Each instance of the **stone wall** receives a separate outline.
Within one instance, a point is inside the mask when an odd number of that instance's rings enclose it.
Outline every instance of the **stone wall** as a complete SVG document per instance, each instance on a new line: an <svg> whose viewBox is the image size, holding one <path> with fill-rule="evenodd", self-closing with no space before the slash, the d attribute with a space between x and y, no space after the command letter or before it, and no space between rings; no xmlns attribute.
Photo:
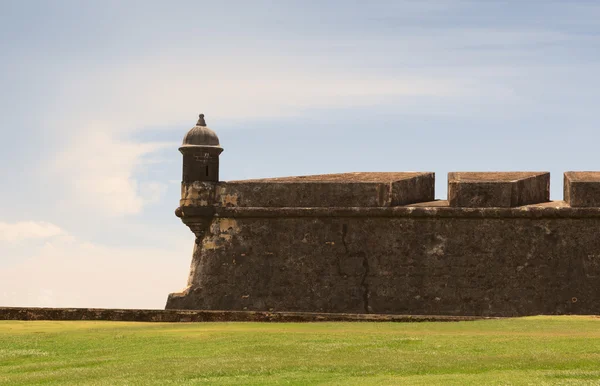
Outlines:
<svg viewBox="0 0 600 386"><path fill-rule="evenodd" d="M169 295L167 309L181 309L444 315L510 316L542 314L600 314L600 208L587 205L570 205L569 199L576 197L580 203L599 202L586 197L586 183L594 185L594 178L581 181L571 175L564 183L581 182L564 201L549 202L549 173L454 173L449 180L449 201L433 201L433 173L370 174L360 173L338 177L317 176L287 179L191 184L182 187L182 199L178 214L197 236L188 285L183 292ZM330 199L335 193L339 196L338 204ZM402 203L400 197L410 197Z"/></svg>
<svg viewBox="0 0 600 386"><path fill-rule="evenodd" d="M43 320L58 321L118 321L141 322L341 322L430 322L434 321L439 322L468 321L483 319L478 317L428 316L400 315L346 314L303 313L285 312L262 312L240 311L172 310L124 309L63 308L9 307L0 307L0 320L39 321Z"/></svg>

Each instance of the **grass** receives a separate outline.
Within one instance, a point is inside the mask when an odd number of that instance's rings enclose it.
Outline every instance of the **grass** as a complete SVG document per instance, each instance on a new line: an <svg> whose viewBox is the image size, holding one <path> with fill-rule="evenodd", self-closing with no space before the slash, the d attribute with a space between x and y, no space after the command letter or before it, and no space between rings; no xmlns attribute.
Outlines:
<svg viewBox="0 0 600 386"><path fill-rule="evenodd" d="M119 385L186 385L190 384L231 385L249 384L254 385L288 384L365 385L498 384L564 385L579 384L600 385L600 318L564 316L560 317L538 317L451 323L295 323L291 324L227 323L184 323L180 324L113 322L34 322L0 321L0 385L36 384Z"/></svg>

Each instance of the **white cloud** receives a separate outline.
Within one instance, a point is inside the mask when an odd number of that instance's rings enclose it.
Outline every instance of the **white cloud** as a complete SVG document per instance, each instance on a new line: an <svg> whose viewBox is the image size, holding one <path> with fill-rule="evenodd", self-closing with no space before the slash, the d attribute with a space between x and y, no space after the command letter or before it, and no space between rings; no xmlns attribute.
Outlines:
<svg viewBox="0 0 600 386"><path fill-rule="evenodd" d="M12 223L0 222L0 242L14 243L32 239L44 239L62 235L66 235L66 232L59 227L51 223L40 221L22 221L20 222Z"/></svg>
<svg viewBox="0 0 600 386"><path fill-rule="evenodd" d="M176 147L173 143L138 143L116 139L112 134L104 131L98 125L90 124L85 127L85 135L76 135L61 153L57 154L55 159L51 166L51 170L66 187L66 199L71 207L80 207L94 210L105 215L138 214L145 204L158 201L166 189L166 185L158 182L148 182L140 184L135 177L136 168L144 164L144 156L152 153L164 147Z"/></svg>
<svg viewBox="0 0 600 386"><path fill-rule="evenodd" d="M95 244L76 239L64 231L57 232L58 227L48 223L46 227L55 231L37 234L51 235L42 246L28 247L26 256L9 266L3 266L0 272L0 306L92 307L121 308L164 308L168 293L178 291L185 287L187 276L187 265L173 263L190 259L193 242L183 237L167 250L154 247L140 248L118 247ZM0 242L0 255L5 255L7 251Z"/></svg>
<svg viewBox="0 0 600 386"><path fill-rule="evenodd" d="M289 116L301 113L304 109L364 105L380 101L381 97L408 96L443 96L462 95L466 92L462 83L448 76L425 76L413 73L399 74L371 74L344 68L339 64L320 63L319 59L311 61L260 56L262 57L189 58L185 63L154 57L144 57L114 66L90 67L86 72L70 73L57 90L59 99L64 100L69 112L57 110L51 113L58 127L67 127L74 121L85 123L93 117L105 132L131 132L143 127L158 125L180 127L184 130L194 123L195 113L206 112L209 126L213 121ZM67 116L70 122L59 122ZM84 93L86 98L76 98Z"/></svg>

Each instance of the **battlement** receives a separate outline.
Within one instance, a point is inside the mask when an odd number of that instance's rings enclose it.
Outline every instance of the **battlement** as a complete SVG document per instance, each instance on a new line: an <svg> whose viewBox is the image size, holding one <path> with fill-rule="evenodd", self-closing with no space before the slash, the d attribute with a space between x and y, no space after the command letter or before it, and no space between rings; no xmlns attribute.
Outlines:
<svg viewBox="0 0 600 386"><path fill-rule="evenodd" d="M565 208L600 207L600 172L565 172L564 179L565 200L551 202L549 198L550 186L550 172L452 172L448 174L448 200L435 200L435 174L431 172L361 172L233 181L182 183L182 197L180 203L183 213L194 213L194 207L243 208L340 208L344 207L359 208L380 208L404 206L466 208L514 208L526 206L535 206Z"/></svg>

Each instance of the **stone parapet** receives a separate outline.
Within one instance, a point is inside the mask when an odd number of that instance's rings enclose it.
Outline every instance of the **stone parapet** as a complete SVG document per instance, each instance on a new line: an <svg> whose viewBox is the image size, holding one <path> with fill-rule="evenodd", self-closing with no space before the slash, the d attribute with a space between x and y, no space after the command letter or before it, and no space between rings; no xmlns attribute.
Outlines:
<svg viewBox="0 0 600 386"><path fill-rule="evenodd" d="M397 172L395 173L348 173L237 181L219 182L215 186L199 182L182 185L182 197L181 206L206 205L212 204L223 207L385 207L403 205L434 200L434 173L414 172Z"/></svg>

